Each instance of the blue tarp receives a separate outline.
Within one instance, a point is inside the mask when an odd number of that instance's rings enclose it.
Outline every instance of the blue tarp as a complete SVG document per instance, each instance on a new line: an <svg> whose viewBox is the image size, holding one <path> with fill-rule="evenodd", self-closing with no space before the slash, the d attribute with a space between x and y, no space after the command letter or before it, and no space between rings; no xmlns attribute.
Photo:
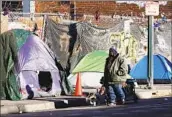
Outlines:
<svg viewBox="0 0 172 117"><path fill-rule="evenodd" d="M153 78L156 80L171 80L172 76L172 63L167 59L163 56L158 54L159 55L154 55L153 58L154 63L153 66L153 72L154 70ZM132 69L130 73L131 76L136 79L148 79L148 73L147 68L148 70L148 66L147 59L148 61L148 56L144 56Z"/></svg>

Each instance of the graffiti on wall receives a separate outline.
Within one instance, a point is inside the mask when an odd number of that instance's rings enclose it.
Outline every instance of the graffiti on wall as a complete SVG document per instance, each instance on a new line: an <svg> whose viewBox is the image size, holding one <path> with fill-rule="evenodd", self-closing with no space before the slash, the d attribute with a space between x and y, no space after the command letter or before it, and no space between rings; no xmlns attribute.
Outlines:
<svg viewBox="0 0 172 117"><path fill-rule="evenodd" d="M127 59L134 60L137 58L137 47L138 43L136 39L131 35L127 35L127 37L124 32L120 32L116 33L111 33L109 38L109 42L112 43L110 44L116 47L118 51L121 55L126 57Z"/></svg>

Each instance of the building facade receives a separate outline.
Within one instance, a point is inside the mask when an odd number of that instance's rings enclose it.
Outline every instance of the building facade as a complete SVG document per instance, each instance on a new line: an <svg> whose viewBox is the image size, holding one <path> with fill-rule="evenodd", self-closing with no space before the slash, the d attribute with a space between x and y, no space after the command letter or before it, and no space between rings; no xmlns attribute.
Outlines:
<svg viewBox="0 0 172 117"><path fill-rule="evenodd" d="M61 12L59 13L64 13L66 12L71 14L69 15L74 15L71 13L75 13L77 17L78 18L79 18L84 15L95 15L98 11L100 15L118 15L129 16L133 16L142 17L142 16L144 12L144 6L141 6L141 2L140 4L130 3L131 4L125 3L121 3L113 1L82 1L72 2L68 1L64 2L60 2L54 1L50 2L46 1L36 1L35 5L36 11L37 12L43 12L54 13ZM172 1L167 1L163 6L161 3L160 8L160 16L161 14L161 13L165 13L165 14L168 18L172 18Z"/></svg>

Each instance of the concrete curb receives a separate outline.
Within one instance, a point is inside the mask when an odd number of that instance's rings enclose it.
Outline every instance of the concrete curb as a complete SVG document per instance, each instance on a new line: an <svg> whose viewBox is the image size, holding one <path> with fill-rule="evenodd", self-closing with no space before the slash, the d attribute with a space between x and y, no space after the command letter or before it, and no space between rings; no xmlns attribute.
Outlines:
<svg viewBox="0 0 172 117"><path fill-rule="evenodd" d="M35 112L45 110L55 109L54 103L52 102L44 102L46 103L35 104L31 104L23 105L19 107L20 113L23 112L25 113L30 112Z"/></svg>
<svg viewBox="0 0 172 117"><path fill-rule="evenodd" d="M87 101L85 97L78 97L74 98L76 97L70 98L65 98L65 97L61 99L57 98L43 98L38 100L44 100L52 102L54 102L55 107L56 109L60 108L75 107L80 106L84 106L88 105Z"/></svg>
<svg viewBox="0 0 172 117"><path fill-rule="evenodd" d="M140 92L136 92L136 96L137 94L138 99L148 99L152 98L152 91L144 91Z"/></svg>
<svg viewBox="0 0 172 117"><path fill-rule="evenodd" d="M55 103L55 107L56 109L61 108L75 107L82 106L86 106L89 104L85 101L87 100L83 98L84 99L73 100L75 99L65 100L67 99L63 100L62 99L59 103L58 101L54 102Z"/></svg>
<svg viewBox="0 0 172 117"><path fill-rule="evenodd" d="M71 98L61 98L63 99L52 97L54 98L41 98L33 100L29 100L15 101L6 101L3 105L5 106L1 106L0 114L2 115L9 114L17 114L21 113L36 112L44 111L49 110L62 108L73 107L81 106L85 106L90 105L87 102L86 98L82 97L76 98L75 97Z"/></svg>
<svg viewBox="0 0 172 117"><path fill-rule="evenodd" d="M15 113L19 113L19 110L17 106L1 106L0 113L0 115L3 114Z"/></svg>
<svg viewBox="0 0 172 117"><path fill-rule="evenodd" d="M43 103L29 104L13 105L3 106L1 106L1 109L0 114L15 114L20 113L35 112L45 110L55 109L54 103L52 102L45 102Z"/></svg>

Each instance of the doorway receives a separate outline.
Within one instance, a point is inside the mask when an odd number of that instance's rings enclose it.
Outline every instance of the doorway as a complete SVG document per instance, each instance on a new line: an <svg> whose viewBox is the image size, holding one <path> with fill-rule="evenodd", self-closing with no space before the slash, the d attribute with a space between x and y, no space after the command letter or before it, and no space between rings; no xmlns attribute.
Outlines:
<svg viewBox="0 0 172 117"><path fill-rule="evenodd" d="M48 92L52 89L52 77L50 72L46 71L40 71L38 75L38 78L40 87L43 91Z"/></svg>

